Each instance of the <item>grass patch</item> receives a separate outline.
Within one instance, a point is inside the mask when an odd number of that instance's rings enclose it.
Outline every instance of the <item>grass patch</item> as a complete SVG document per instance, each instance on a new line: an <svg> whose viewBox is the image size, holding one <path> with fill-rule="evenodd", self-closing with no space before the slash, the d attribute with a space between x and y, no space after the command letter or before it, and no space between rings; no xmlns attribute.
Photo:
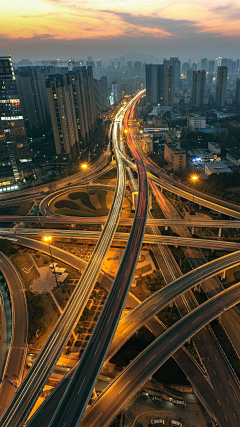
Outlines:
<svg viewBox="0 0 240 427"><path fill-rule="evenodd" d="M29 323L28 342L40 349L44 344L52 329L58 319L58 316L52 299L49 294L39 295L35 296L32 292L27 292L27 297L29 317Z"/></svg>

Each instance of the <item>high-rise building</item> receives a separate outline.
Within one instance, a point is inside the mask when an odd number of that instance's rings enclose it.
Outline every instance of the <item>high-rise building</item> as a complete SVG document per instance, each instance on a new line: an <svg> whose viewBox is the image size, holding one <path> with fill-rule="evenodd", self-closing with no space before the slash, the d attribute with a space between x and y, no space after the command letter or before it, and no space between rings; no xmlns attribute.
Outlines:
<svg viewBox="0 0 240 427"><path fill-rule="evenodd" d="M226 58L222 58L221 65L221 66L228 67L229 65L229 60Z"/></svg>
<svg viewBox="0 0 240 427"><path fill-rule="evenodd" d="M178 89L180 86L180 80L181 64L180 60L176 57L172 57L174 58L170 58L170 63L169 65L173 66L174 70L174 83L175 89Z"/></svg>
<svg viewBox="0 0 240 427"><path fill-rule="evenodd" d="M164 65L162 64L147 64L146 67L146 93L147 101L148 103L157 105L158 104L163 105L164 101Z"/></svg>
<svg viewBox="0 0 240 427"><path fill-rule="evenodd" d="M118 83L119 82L114 81L113 83L112 81L112 90L113 104L117 103L121 100L122 96L121 98L121 92L120 87Z"/></svg>
<svg viewBox="0 0 240 427"><path fill-rule="evenodd" d="M102 61L101 60L97 60L96 65L97 70L100 71L102 70Z"/></svg>
<svg viewBox="0 0 240 427"><path fill-rule="evenodd" d="M142 62L140 61L135 61L134 64L133 69L134 73L134 77L138 76L138 77L142 75Z"/></svg>
<svg viewBox="0 0 240 427"><path fill-rule="evenodd" d="M183 63L182 68L182 73L185 78L187 76L187 72L190 68L190 64L189 66L188 62L184 62L186 63Z"/></svg>
<svg viewBox="0 0 240 427"><path fill-rule="evenodd" d="M168 66L164 67L164 105L167 106L172 106L174 101L174 70L173 66Z"/></svg>
<svg viewBox="0 0 240 427"><path fill-rule="evenodd" d="M203 58L202 60L201 58L201 70L207 71L207 58Z"/></svg>
<svg viewBox="0 0 240 427"><path fill-rule="evenodd" d="M20 102L11 56L0 57L0 183L6 181L6 177L11 179L11 181L18 181L22 178L25 171L32 169L32 160L30 155L27 137Z"/></svg>
<svg viewBox="0 0 240 427"><path fill-rule="evenodd" d="M202 71L201 70L197 71L193 71L193 77L192 96L192 106L195 107L199 107L204 105L205 89L206 75L206 71Z"/></svg>
<svg viewBox="0 0 240 427"><path fill-rule="evenodd" d="M215 102L217 107L224 107L225 105L226 87L227 83L227 79L228 71L227 67L221 66L219 66L217 72L217 76L216 93Z"/></svg>
<svg viewBox="0 0 240 427"><path fill-rule="evenodd" d="M109 106L108 97L108 89L107 78L106 76L102 76L99 80L95 80L99 98L100 110L101 112L107 110Z"/></svg>
<svg viewBox="0 0 240 427"><path fill-rule="evenodd" d="M49 103L52 124L56 151L59 161L71 161L77 157L79 150L79 143L76 118L73 100L72 97L72 92L69 87L69 82L67 82L67 76L57 75L50 75L46 83L47 92Z"/></svg>
<svg viewBox="0 0 240 427"><path fill-rule="evenodd" d="M94 85L92 67L83 67L75 73L68 73L67 80L69 83L70 92L72 92L72 97L74 104L78 133L79 142L85 146L89 140L90 136L94 131L96 126L97 114L96 110Z"/></svg>
<svg viewBox="0 0 240 427"><path fill-rule="evenodd" d="M213 75L215 67L215 61L214 60L210 60L209 63L209 74L212 75Z"/></svg>
<svg viewBox="0 0 240 427"><path fill-rule="evenodd" d="M192 65L192 71L196 71L195 72L198 70L198 66L197 62L194 62Z"/></svg>
<svg viewBox="0 0 240 427"><path fill-rule="evenodd" d="M174 95L174 78L175 78L173 66L165 66L162 64L147 64L146 67L146 92L147 102L151 104L160 105L173 105Z"/></svg>
<svg viewBox="0 0 240 427"><path fill-rule="evenodd" d="M132 61L128 61L127 64L127 68L128 76L131 77L133 76L133 66Z"/></svg>
<svg viewBox="0 0 240 427"><path fill-rule="evenodd" d="M237 78L236 81L236 85L235 100L235 105L239 107L240 105L240 78Z"/></svg>
<svg viewBox="0 0 240 427"><path fill-rule="evenodd" d="M19 95L26 128L33 130L42 130L44 131L48 129L50 125L50 115L47 97L45 82L50 72L46 67L33 66L35 67L22 67L16 70L16 82Z"/></svg>

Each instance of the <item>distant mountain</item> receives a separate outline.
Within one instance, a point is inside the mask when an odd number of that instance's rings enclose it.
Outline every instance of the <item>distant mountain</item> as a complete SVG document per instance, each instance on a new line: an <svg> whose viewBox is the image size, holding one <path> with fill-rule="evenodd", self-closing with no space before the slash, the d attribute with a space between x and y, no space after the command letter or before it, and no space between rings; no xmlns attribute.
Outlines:
<svg viewBox="0 0 240 427"><path fill-rule="evenodd" d="M120 58L118 59L125 58L126 63L128 61L141 61L144 63L159 63L159 59L151 55L147 54L128 53L127 53Z"/></svg>

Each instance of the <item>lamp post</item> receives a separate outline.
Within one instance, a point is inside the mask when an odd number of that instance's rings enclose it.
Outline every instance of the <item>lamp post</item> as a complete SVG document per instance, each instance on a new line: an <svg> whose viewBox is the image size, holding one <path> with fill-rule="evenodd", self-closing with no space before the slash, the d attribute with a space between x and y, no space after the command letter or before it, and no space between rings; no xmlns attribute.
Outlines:
<svg viewBox="0 0 240 427"><path fill-rule="evenodd" d="M83 171L84 172L85 172L84 176L86 180L86 173L88 166L88 164L87 163L83 163L82 165L81 163L81 168Z"/></svg>
<svg viewBox="0 0 240 427"><path fill-rule="evenodd" d="M50 243L52 239L52 236L44 236L43 238L44 242L48 243L46 242L48 242L49 249L51 260L52 265L53 264L54 275L55 277L56 285L58 288L57 276L56 278L55 263L54 265L52 254L51 247Z"/></svg>
<svg viewBox="0 0 240 427"><path fill-rule="evenodd" d="M192 175L191 179L194 183L198 180L198 176L196 175ZM194 202L194 197L195 191L195 187L193 187L193 204Z"/></svg>

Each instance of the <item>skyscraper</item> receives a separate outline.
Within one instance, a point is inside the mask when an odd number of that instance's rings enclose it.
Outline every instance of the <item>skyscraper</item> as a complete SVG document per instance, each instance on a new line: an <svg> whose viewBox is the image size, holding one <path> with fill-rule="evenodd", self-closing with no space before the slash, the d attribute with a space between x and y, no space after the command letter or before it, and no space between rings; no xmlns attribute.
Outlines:
<svg viewBox="0 0 240 427"><path fill-rule="evenodd" d="M147 101L148 103L157 105L158 104L163 105L164 99L164 65L162 64L147 64L146 67L146 93Z"/></svg>
<svg viewBox="0 0 240 427"><path fill-rule="evenodd" d="M217 107L224 107L225 105L226 87L227 83L227 79L228 71L227 67L223 66L219 66L217 72L217 76L216 93L215 102Z"/></svg>
<svg viewBox="0 0 240 427"><path fill-rule="evenodd" d="M12 177L12 180L18 181L22 178L24 171L31 170L32 159L31 159L29 150L24 121L21 109L19 95L17 89L15 76L11 56L6 57L0 57L0 181L6 177Z"/></svg>
<svg viewBox="0 0 240 427"><path fill-rule="evenodd" d="M79 149L79 143L77 125L72 93L70 90L66 75L63 76L59 75L51 75L46 82L47 93L48 97L53 131L56 151L59 161L71 161L77 157Z"/></svg>
<svg viewBox="0 0 240 427"><path fill-rule="evenodd" d="M175 89L179 89L180 85L180 78L181 64L180 60L176 57L172 57L174 58L170 58L170 63L169 65L173 66L174 72L174 85Z"/></svg>
<svg viewBox="0 0 240 427"><path fill-rule="evenodd" d="M239 107L240 105L240 78L237 78L236 81L236 85L235 100L235 105Z"/></svg>
<svg viewBox="0 0 240 427"><path fill-rule="evenodd" d="M226 58L222 58L221 65L221 66L228 67L229 63L229 60Z"/></svg>
<svg viewBox="0 0 240 427"><path fill-rule="evenodd" d="M203 105L204 105L205 89L206 75L206 71L202 71L200 70L198 71L193 71L193 78L192 97L192 106L195 107L199 107Z"/></svg>
<svg viewBox="0 0 240 427"><path fill-rule="evenodd" d="M207 71L207 58L203 58L202 60L201 58L201 70L203 70Z"/></svg>
<svg viewBox="0 0 240 427"><path fill-rule="evenodd" d="M164 67L164 105L167 106L172 106L174 101L174 70L173 66L168 66Z"/></svg>
<svg viewBox="0 0 240 427"><path fill-rule="evenodd" d="M209 63L209 69L208 80L208 84L212 84L213 82L213 75L215 66L215 62L214 60L210 60Z"/></svg>
<svg viewBox="0 0 240 427"><path fill-rule="evenodd" d="M108 97L108 89L107 78L106 76L102 76L99 80L94 80L96 81L97 89L99 97L100 109L101 111L105 111L107 110L109 106Z"/></svg>
<svg viewBox="0 0 240 427"><path fill-rule="evenodd" d="M138 76L138 77L142 75L142 62L140 61L135 61L134 63L134 67L133 69L134 73L134 77Z"/></svg>
<svg viewBox="0 0 240 427"><path fill-rule="evenodd" d="M128 76L131 77L133 76L133 66L132 61L128 61L127 64L127 68Z"/></svg>
<svg viewBox="0 0 240 427"><path fill-rule="evenodd" d="M184 62L186 63L183 63L182 68L182 73L185 78L187 76L187 72L190 68L190 64L189 66L188 62Z"/></svg>
<svg viewBox="0 0 240 427"><path fill-rule="evenodd" d="M47 130L50 125L50 115L47 97L45 82L50 72L50 68L37 66L33 67L22 67L16 70L16 82L19 95L26 128L33 130Z"/></svg>

